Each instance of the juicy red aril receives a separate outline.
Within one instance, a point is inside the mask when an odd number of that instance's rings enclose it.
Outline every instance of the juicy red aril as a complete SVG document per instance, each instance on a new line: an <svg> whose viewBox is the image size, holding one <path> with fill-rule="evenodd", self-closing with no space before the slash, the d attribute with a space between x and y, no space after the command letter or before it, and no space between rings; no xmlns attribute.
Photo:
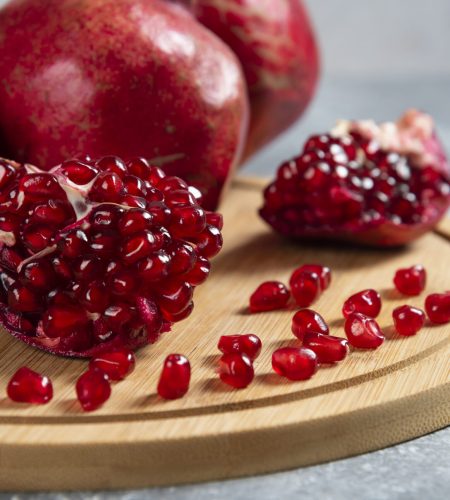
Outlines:
<svg viewBox="0 0 450 500"><path fill-rule="evenodd" d="M247 334L245 335L229 335L221 336L218 344L218 348L222 353L227 354L233 353L244 354L253 362L259 355L261 351L262 345L261 341L258 336L251 334Z"/></svg>
<svg viewBox="0 0 450 500"><path fill-rule="evenodd" d="M290 285L297 280L297 279L304 271L316 273L319 276L321 289L322 291L327 289L330 285L331 281L331 271L329 267L318 264L305 264L296 269L292 274L290 280Z"/></svg>
<svg viewBox="0 0 450 500"><path fill-rule="evenodd" d="M351 314L355 312L374 318L378 316L381 310L381 298L379 293L372 289L367 289L350 296L345 302L342 311L345 318L346 318Z"/></svg>
<svg viewBox="0 0 450 500"><path fill-rule="evenodd" d="M366 316L358 312L354 312L347 317L344 328L350 344L356 348L367 349L376 349L384 342L385 338L378 324L375 319Z"/></svg>
<svg viewBox="0 0 450 500"><path fill-rule="evenodd" d="M219 368L218 370L220 379L226 384L238 389L246 388L253 380L254 376L254 368L251 359L246 354L231 352L223 355L219 361Z"/></svg>
<svg viewBox="0 0 450 500"><path fill-rule="evenodd" d="M429 319L432 323L437 324L444 324L450 322L450 291L440 294L436 293L428 296L425 301L425 309Z"/></svg>
<svg viewBox="0 0 450 500"><path fill-rule="evenodd" d="M329 364L336 363L343 360L347 355L349 350L348 341L342 338L320 333L308 332L303 338L303 346L315 352L319 363Z"/></svg>
<svg viewBox="0 0 450 500"><path fill-rule="evenodd" d="M412 296L419 295L424 290L426 282L426 271L422 265L416 265L411 267L397 270L394 277L394 283L397 290L404 295Z"/></svg>
<svg viewBox="0 0 450 500"><path fill-rule="evenodd" d="M310 271L304 270L291 277L290 283L292 295L297 305L301 307L308 307L316 300L317 300L321 293L320 277L317 273Z"/></svg>
<svg viewBox="0 0 450 500"><path fill-rule="evenodd" d="M197 286L201 284L206 280L209 275L211 266L208 260L202 256L199 256L196 261L193 268L186 274L186 278L193 286Z"/></svg>
<svg viewBox="0 0 450 500"><path fill-rule="evenodd" d="M425 320L425 313L420 309L407 305L403 305L395 309L392 314L396 331L401 335L408 336L414 335L424 326Z"/></svg>
<svg viewBox="0 0 450 500"><path fill-rule="evenodd" d="M292 324L291 328L294 335L301 340L302 340L307 333L318 333L328 335L329 331L328 325L320 314L310 309L302 309L295 314L292 319Z"/></svg>
<svg viewBox="0 0 450 500"><path fill-rule="evenodd" d="M201 255L207 258L210 258L214 256L219 252L222 247L223 241L220 231L216 226L206 225L205 229L196 237L194 241L197 245L197 249L200 254Z"/></svg>
<svg viewBox="0 0 450 500"><path fill-rule="evenodd" d="M170 400L181 398L186 394L189 388L191 373L191 369L189 361L185 356L178 354L170 354L165 360L157 388L157 392L162 398Z"/></svg>
<svg viewBox="0 0 450 500"><path fill-rule="evenodd" d="M7 388L7 396L13 401L22 403L41 404L46 404L53 398L53 389L52 384L49 378L38 373L26 367L18 369L9 382Z"/></svg>
<svg viewBox="0 0 450 500"><path fill-rule="evenodd" d="M252 313L275 310L284 308L288 303L290 296L289 291L283 283L275 281L269 281L261 284L251 295L249 303L249 308Z"/></svg>
<svg viewBox="0 0 450 500"><path fill-rule="evenodd" d="M117 381L122 380L132 373L135 367L135 356L132 350L122 348L108 351L94 357L90 360L89 367L91 370L96 368L107 374L108 378L111 380Z"/></svg>
<svg viewBox="0 0 450 500"><path fill-rule="evenodd" d="M111 388L108 376L104 371L97 368L90 369L78 378L76 385L76 391L77 397L84 411L94 411L103 405L109 398L111 394Z"/></svg>
<svg viewBox="0 0 450 500"><path fill-rule="evenodd" d="M307 380L313 376L317 370L318 366L318 360L316 354L310 349L303 347L299 348L291 347L284 347L273 352L272 357L272 367L277 374L293 381Z"/></svg>
<svg viewBox="0 0 450 500"><path fill-rule="evenodd" d="M78 185L83 185L87 184L94 179L98 172L93 168L79 161L72 160L68 160L61 165L62 173L71 181Z"/></svg>

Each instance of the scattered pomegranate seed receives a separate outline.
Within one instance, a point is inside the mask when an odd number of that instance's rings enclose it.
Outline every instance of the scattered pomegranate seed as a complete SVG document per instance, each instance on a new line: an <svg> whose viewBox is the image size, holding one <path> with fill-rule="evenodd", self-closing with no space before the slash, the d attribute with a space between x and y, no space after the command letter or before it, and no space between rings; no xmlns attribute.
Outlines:
<svg viewBox="0 0 450 500"><path fill-rule="evenodd" d="M319 363L325 363L327 364L336 363L343 360L347 356L349 349L348 340L339 337L313 332L309 332L305 334L302 345L315 352Z"/></svg>
<svg viewBox="0 0 450 500"><path fill-rule="evenodd" d="M444 324L450 322L450 291L446 291L445 293L439 294L432 294L427 297L425 303L425 309L429 318L432 323L439 324Z"/></svg>
<svg viewBox="0 0 450 500"><path fill-rule="evenodd" d="M7 395L12 401L24 403L39 404L46 404L53 398L53 390L52 383L49 378L38 373L26 367L20 367L15 373L10 380L7 387Z"/></svg>
<svg viewBox="0 0 450 500"><path fill-rule="evenodd" d="M181 398L186 394L189 388L191 373L191 369L189 361L185 356L178 354L170 354L165 360L157 388L157 392L163 399L172 400Z"/></svg>
<svg viewBox="0 0 450 500"><path fill-rule="evenodd" d="M294 335L301 340L304 338L305 334L310 333L320 333L326 335L329 333L329 328L325 321L321 315L315 311L310 309L302 309L295 314L292 319L292 326L291 328Z"/></svg>
<svg viewBox="0 0 450 500"><path fill-rule="evenodd" d="M409 268L405 268L397 270L393 280L396 288L399 292L405 295L412 296L419 295L424 290L426 283L426 271L422 265L416 265Z"/></svg>
<svg viewBox="0 0 450 500"><path fill-rule="evenodd" d="M268 311L285 308L290 298L290 294L287 288L283 283L276 281L267 281L258 286L258 287L253 293L250 298L250 303L249 308L252 313Z"/></svg>
<svg viewBox="0 0 450 500"><path fill-rule="evenodd" d="M367 289L350 296L344 303L342 311L345 318L347 318L351 313L357 312L375 319L379 314L381 310L381 298L379 293L372 289Z"/></svg>
<svg viewBox="0 0 450 500"><path fill-rule="evenodd" d="M302 271L297 273L295 277L291 277L290 283L292 295L297 305L301 307L309 307L320 295L321 291L320 278L317 273L310 271Z"/></svg>
<svg viewBox="0 0 450 500"><path fill-rule="evenodd" d="M305 264L296 269L292 274L290 280L290 285L292 288L292 282L296 281L298 276L304 271L315 272L319 277L322 291L326 290L330 285L332 276L331 275L331 271L329 267L318 264Z"/></svg>
<svg viewBox="0 0 450 500"><path fill-rule="evenodd" d="M84 411L94 411L103 405L109 398L111 394L111 388L108 376L104 371L94 368L83 373L78 379L76 385L76 389L77 397Z"/></svg>
<svg viewBox="0 0 450 500"><path fill-rule="evenodd" d="M358 312L354 312L347 317L344 328L348 339L351 345L357 348L366 349L376 349L384 342L385 338L378 324L375 319L366 316Z"/></svg>
<svg viewBox="0 0 450 500"><path fill-rule="evenodd" d="M132 350L121 348L99 354L91 359L89 366L91 369L98 368L107 374L109 379L116 381L122 380L131 373L132 373L135 367L135 356Z"/></svg>
<svg viewBox="0 0 450 500"><path fill-rule="evenodd" d="M229 353L222 356L219 362L219 368L218 370L220 378L224 383L238 389L246 388L253 380L254 376L254 368L251 359L246 354L238 353Z"/></svg>
<svg viewBox="0 0 450 500"><path fill-rule="evenodd" d="M318 369L318 360L315 352L308 348L302 347L298 348L292 347L284 347L273 352L272 357L272 366L275 372L279 375L294 381L306 380L312 377Z"/></svg>
<svg viewBox="0 0 450 500"><path fill-rule="evenodd" d="M425 313L420 309L407 305L402 306L398 307L393 311L393 318L396 331L401 335L407 336L411 336L416 334L424 325L425 321Z"/></svg>
<svg viewBox="0 0 450 500"><path fill-rule="evenodd" d="M262 347L262 343L259 337L253 334L248 334L246 335L235 335L221 336L218 344L218 348L222 353L227 354L231 353L246 354L252 362L259 356Z"/></svg>

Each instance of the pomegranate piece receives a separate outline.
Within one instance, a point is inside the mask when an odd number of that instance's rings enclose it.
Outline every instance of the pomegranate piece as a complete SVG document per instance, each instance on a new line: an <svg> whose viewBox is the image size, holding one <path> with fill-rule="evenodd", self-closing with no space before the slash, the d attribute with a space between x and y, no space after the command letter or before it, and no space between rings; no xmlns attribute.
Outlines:
<svg viewBox="0 0 450 500"><path fill-rule="evenodd" d="M268 311L285 308L290 298L290 294L287 288L283 283L276 281L267 281L258 286L258 287L250 297L249 308L251 313Z"/></svg>
<svg viewBox="0 0 450 500"><path fill-rule="evenodd" d="M120 158L108 156L96 161L89 159L67 161L48 172L42 172L35 167L0 159L0 167L7 175L0 187L0 321L11 334L27 343L54 353L71 356L91 357L118 349L134 349L157 340L160 334L169 330L172 324L186 318L192 312L194 289L208 278L211 257L220 251L222 244L220 229L214 223L222 225L222 218L201 208L194 190L181 179L168 175L142 158L124 162Z"/></svg>
<svg viewBox="0 0 450 500"><path fill-rule="evenodd" d="M310 309L302 309L295 314L292 319L292 326L291 328L294 335L302 341L307 333L316 333L326 335L329 333L329 327L321 315L315 311Z"/></svg>
<svg viewBox="0 0 450 500"><path fill-rule="evenodd" d="M332 277L330 268L319 264L305 264L296 269L292 274L290 280L290 286L292 286L292 282L296 281L298 276L302 274L303 271L306 271L315 273L319 276L321 289L323 291L327 289L330 285Z"/></svg>
<svg viewBox="0 0 450 500"><path fill-rule="evenodd" d="M189 361L185 356L178 354L170 354L165 360L158 384L157 389L158 394L164 399L171 400L182 398L188 391L191 377L191 369Z"/></svg>
<svg viewBox="0 0 450 500"><path fill-rule="evenodd" d="M397 270L394 277L394 284L397 290L404 295L413 296L419 295L424 290L426 283L426 269L421 265L414 265L414 266Z"/></svg>
<svg viewBox="0 0 450 500"><path fill-rule="evenodd" d="M425 313L421 309L407 305L403 305L395 309L392 314L396 331L401 335L406 336L410 336L414 335L424 326L425 320Z"/></svg>
<svg viewBox="0 0 450 500"><path fill-rule="evenodd" d="M445 291L447 292L440 294L436 293L428 296L425 301L425 309L429 319L432 323L437 324L444 324L450 322L450 291Z"/></svg>
<svg viewBox="0 0 450 500"><path fill-rule="evenodd" d="M290 283L292 295L297 305L301 307L308 307L316 300L317 300L321 293L321 281L319 275L314 272L305 270L291 277Z"/></svg>
<svg viewBox="0 0 450 500"><path fill-rule="evenodd" d="M349 317L352 313L357 312L375 319L380 313L382 304L380 294L375 290L371 289L367 289L350 296L344 303L342 311L345 318Z"/></svg>
<svg viewBox="0 0 450 500"><path fill-rule="evenodd" d="M76 392L78 400L84 411L88 412L97 410L99 408L108 400L111 394L111 388L108 375L104 371L97 368L90 368L79 377L76 384Z"/></svg>
<svg viewBox="0 0 450 500"><path fill-rule="evenodd" d="M301 155L282 164L278 170L276 178L265 190L264 201L260 214L275 230L288 237L344 240L373 246L388 247L406 244L432 229L444 215L450 203L450 167L435 133L432 117L414 110L408 110L397 122L378 125L370 121L355 122L341 121L331 133L311 137L306 143Z"/></svg>
<svg viewBox="0 0 450 500"><path fill-rule="evenodd" d="M246 354L242 353L231 352L223 355L220 359L218 372L221 380L226 384L238 389L246 388L253 380L254 376L254 368L251 359Z"/></svg>
<svg viewBox="0 0 450 500"><path fill-rule="evenodd" d="M49 378L38 373L26 367L19 368L10 380L7 387L7 396L13 401L22 403L39 404L46 404L53 398L53 388L52 383Z"/></svg>
<svg viewBox="0 0 450 500"><path fill-rule="evenodd" d="M273 352L272 357L272 367L277 374L293 381L307 380L313 376L317 370L318 366L318 359L314 351L308 348L304 347L297 348L293 347L284 347Z"/></svg>
<svg viewBox="0 0 450 500"><path fill-rule="evenodd" d="M218 345L218 349L225 354L233 353L244 354L253 362L259 355L262 347L262 343L259 337L253 334L247 334L245 335L229 335L221 336Z"/></svg>
<svg viewBox="0 0 450 500"><path fill-rule="evenodd" d="M121 348L99 354L91 359L89 365L90 369L98 369L106 373L109 379L116 381L122 380L134 371L135 365L135 356L132 350Z"/></svg>
<svg viewBox="0 0 450 500"><path fill-rule="evenodd" d="M348 340L339 337L313 332L307 332L303 339L303 346L313 351L317 357L318 363L325 364L332 364L343 360L347 356L349 349Z"/></svg>
<svg viewBox="0 0 450 500"><path fill-rule="evenodd" d="M364 315L358 312L353 312L347 318L344 327L349 343L354 347L362 349L376 349L384 342L385 338L376 320L370 317Z"/></svg>

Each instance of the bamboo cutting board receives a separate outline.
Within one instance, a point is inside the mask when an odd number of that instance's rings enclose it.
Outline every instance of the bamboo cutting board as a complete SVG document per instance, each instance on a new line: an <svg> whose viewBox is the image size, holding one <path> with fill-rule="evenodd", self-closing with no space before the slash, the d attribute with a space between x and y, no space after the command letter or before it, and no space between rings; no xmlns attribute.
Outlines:
<svg viewBox="0 0 450 500"><path fill-rule="evenodd" d="M442 236L430 233L406 250L380 251L324 246L303 246L287 242L271 232L257 217L261 186L252 180L235 183L225 205L225 249L215 260L210 280L197 290L195 311L189 319L177 325L156 344L139 351L136 371L126 380L114 385L112 397L102 409L94 413L84 415L75 400L74 383L86 366L85 361L58 358L30 348L4 334L0 335L2 367L0 385L3 395L8 379L19 366L26 365L51 377L55 388L55 399L45 407L28 407L13 403L4 397L0 398L0 490L22 490L130 488L242 476L311 464L369 451L403 441L448 425L450 421L450 325L425 327L415 338L400 338L392 332L391 312L397 305L408 303L422 307L425 295L406 300L392 290L392 276L398 267L422 263L428 270L428 293L450 288L450 243ZM341 365L321 368L310 381L293 383L280 378L270 370L271 351L281 346L296 344L289 327L293 309L248 316L245 309L250 294L261 281L272 279L286 281L294 267L307 262L318 262L329 265L334 273L332 285L314 306L329 322L332 334L343 335L343 322L340 312L343 300L352 293L371 286L382 293L384 307L379 320L389 338L377 352L354 351ZM236 391L222 384L214 373L218 357L216 347L220 334L254 333L260 336L264 344L262 354L255 364L256 376L254 383L246 390ZM193 370L190 393L181 400L169 402L158 399L155 390L162 360L170 352L179 352L189 357Z"/></svg>

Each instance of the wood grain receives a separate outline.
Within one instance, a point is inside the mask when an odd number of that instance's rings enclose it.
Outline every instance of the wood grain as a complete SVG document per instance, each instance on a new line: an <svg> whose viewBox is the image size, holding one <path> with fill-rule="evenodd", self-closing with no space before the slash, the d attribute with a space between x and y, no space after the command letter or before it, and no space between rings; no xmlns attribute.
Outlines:
<svg viewBox="0 0 450 500"><path fill-rule="evenodd" d="M415 437L450 424L450 325L425 327L415 338L399 338L392 330L391 311L403 302L423 307L424 295L406 300L392 290L392 276L397 267L421 263L428 269L428 292L447 290L450 283L449 242L436 234L429 234L407 249L384 251L354 249L350 247L300 245L285 241L269 231L255 213L260 200L260 184L247 180L236 181L224 207L225 223L225 248L214 263L211 279L196 291L196 307L191 317L175 327L156 344L140 351L136 370L128 379L115 385L111 399L100 411L83 414L74 398L74 382L86 366L86 361L57 358L30 348L4 334L0 336L0 348L2 356L1 388L18 367L25 365L49 375L54 382L55 398L48 406L32 408L15 404L4 398L0 400L0 490L126 488L234 477L311 464L372 450ZM382 293L384 305L379 321L389 338L377 352L353 351L347 360L338 366L324 367L308 382L289 383L272 373L270 366L271 352L281 345L296 345L289 328L293 309L249 316L246 311L248 296L259 283L267 279L288 280L291 270L303 262L320 262L330 265L334 272L332 286L314 306L329 322L333 334L343 335L340 308L345 297L364 288L375 287ZM254 383L245 391L232 390L220 382L215 373L217 354L216 345L220 334L251 333L261 336L264 346L263 353L255 363L256 375ZM189 357L193 370L190 393L182 400L166 402L156 398L155 389L163 358L170 352L181 352Z"/></svg>

